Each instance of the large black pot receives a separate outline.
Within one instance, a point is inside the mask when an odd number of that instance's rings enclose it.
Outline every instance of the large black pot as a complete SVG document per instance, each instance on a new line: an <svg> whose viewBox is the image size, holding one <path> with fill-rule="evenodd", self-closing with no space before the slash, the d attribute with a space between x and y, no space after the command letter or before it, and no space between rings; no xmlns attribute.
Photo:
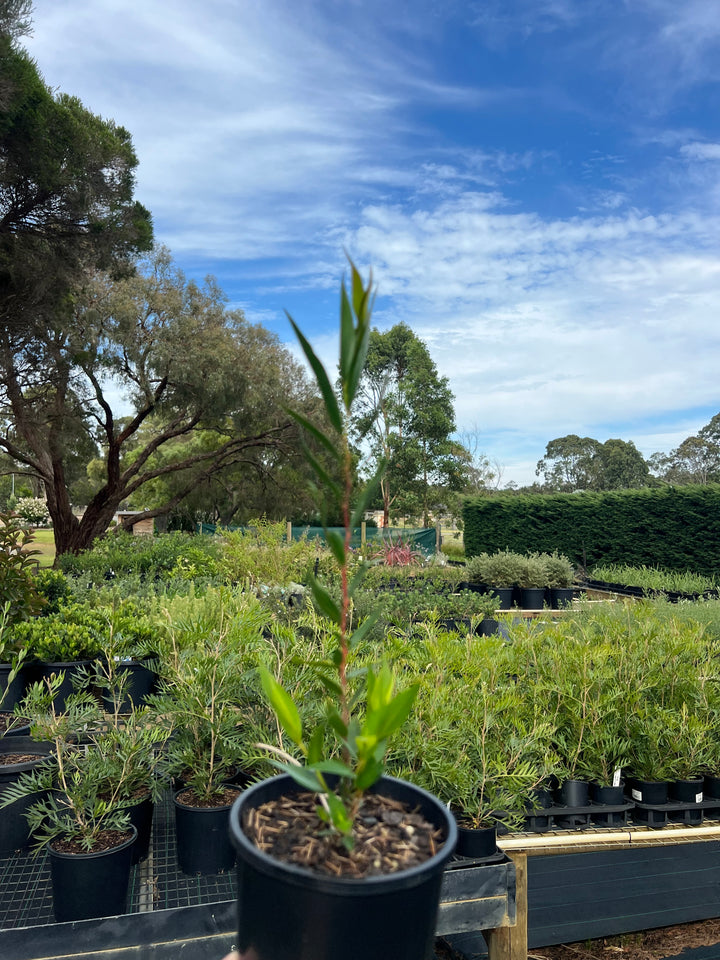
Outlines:
<svg viewBox="0 0 720 960"><path fill-rule="evenodd" d="M12 711L17 703L23 698L26 682L26 672L24 667L21 667L11 682L9 676L12 670L11 664L5 663L0 663L0 707L5 711Z"/></svg>
<svg viewBox="0 0 720 960"><path fill-rule="evenodd" d="M39 765L50 754L51 745L47 743L40 743L22 736L0 738L0 756L12 754L35 755L37 759L18 763L0 764L0 798L19 778L23 773L28 772ZM28 848L31 839L25 814L32 803L42 798L41 794L37 793L17 800L0 811L0 856L10 856L14 851Z"/></svg>
<svg viewBox="0 0 720 960"><path fill-rule="evenodd" d="M559 803L564 806L578 808L587 806L589 802L589 792L590 786L588 781L569 779L564 781L556 792L556 798Z"/></svg>
<svg viewBox="0 0 720 960"><path fill-rule="evenodd" d="M650 805L659 805L666 804L668 800L669 785L667 781L646 781L636 778L632 778L629 782L632 799L639 803Z"/></svg>
<svg viewBox="0 0 720 960"><path fill-rule="evenodd" d="M55 919L59 922L64 922L122 915L126 912L127 896L133 848L137 832L135 828L131 827L131 836L119 846L107 850L80 854L59 852L48 846Z"/></svg>
<svg viewBox="0 0 720 960"><path fill-rule="evenodd" d="M123 698L119 705L119 713L129 713L136 707L143 705L146 697L154 692L157 684L157 674L151 670L141 661L130 660L117 665L117 670L127 672L127 679L123 692ZM103 693L103 701L107 711L112 711L114 707L114 701L106 689Z"/></svg>
<svg viewBox="0 0 720 960"><path fill-rule="evenodd" d="M180 798L184 790L179 790L174 797L176 824L177 858L180 869L185 874L211 874L228 871L234 866L236 858L235 850L228 833L230 803L217 807L197 807L183 803Z"/></svg>
<svg viewBox="0 0 720 960"><path fill-rule="evenodd" d="M520 602L522 609L531 610L543 610L545 603L545 588L520 588Z"/></svg>
<svg viewBox="0 0 720 960"><path fill-rule="evenodd" d="M443 831L446 838L435 856L422 865L395 874L359 879L339 879L317 875L296 865L284 863L263 853L244 835L242 824L248 812L261 804L302 790L289 775L281 775L252 786L241 795L232 807L230 818L231 835L238 852L238 948L241 955L252 956L254 960L423 960L431 958L443 870L454 849L458 833L454 819L446 807L428 792L403 781L384 777L372 789L406 803L412 808L419 808L424 817Z"/></svg>
<svg viewBox="0 0 720 960"><path fill-rule="evenodd" d="M58 691L52 701L56 711L63 712L67 699L76 689L73 683L73 677L93 664L93 660L81 660L83 661L59 662L45 662L32 664L27 667L27 683L43 682L53 675L63 674L63 678Z"/></svg>
<svg viewBox="0 0 720 960"><path fill-rule="evenodd" d="M498 601L498 609L505 610L511 609L514 596L514 587L492 587L490 592L496 596Z"/></svg>
<svg viewBox="0 0 720 960"><path fill-rule="evenodd" d="M573 600L574 594L573 588L560 588L554 587L549 589L550 601L550 605L552 609L561 609L565 607L571 606Z"/></svg>
<svg viewBox="0 0 720 960"><path fill-rule="evenodd" d="M669 796L671 800L684 803L702 803L704 794L704 777L683 779L670 782L669 787Z"/></svg>

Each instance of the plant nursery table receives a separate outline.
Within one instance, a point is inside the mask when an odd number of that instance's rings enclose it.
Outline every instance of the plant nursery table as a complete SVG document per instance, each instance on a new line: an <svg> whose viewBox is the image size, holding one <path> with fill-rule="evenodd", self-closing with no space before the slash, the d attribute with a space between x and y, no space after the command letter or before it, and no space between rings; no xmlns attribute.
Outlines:
<svg viewBox="0 0 720 960"><path fill-rule="evenodd" d="M485 933L490 958L502 956L504 960L526 960L528 950L559 943L567 943L718 917L720 913L720 820L707 820L701 825L666 824L661 830L629 825L582 831L560 829L544 834L518 834L498 838L498 844L516 865L516 922ZM451 938L454 947L476 955L484 949L474 933Z"/></svg>
<svg viewBox="0 0 720 960"><path fill-rule="evenodd" d="M66 923L54 923L49 878L49 868L46 855L17 854L0 860L0 960L178 960L221 960L232 949L236 936L236 883L234 871L207 876L186 876L177 867L172 803L169 794L156 806L149 857L132 869L127 915ZM437 928L438 937L496 928L515 923L515 866L512 859L500 853L490 864L455 857L445 869ZM499 952L496 960L506 960L507 954Z"/></svg>

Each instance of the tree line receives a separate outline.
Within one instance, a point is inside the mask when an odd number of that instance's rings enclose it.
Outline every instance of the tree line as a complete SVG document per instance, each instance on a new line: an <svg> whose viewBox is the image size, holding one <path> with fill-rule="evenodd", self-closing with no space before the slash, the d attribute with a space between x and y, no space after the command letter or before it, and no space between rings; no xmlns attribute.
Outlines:
<svg viewBox="0 0 720 960"><path fill-rule="evenodd" d="M572 492L582 490L601 491L659 486L666 484L677 485L720 483L720 414L716 414L698 433L683 440L679 446L668 453L656 452L647 461L630 440L610 439L603 443L591 437L580 437L574 434L551 440L546 447L545 454L537 463L536 474L542 478L536 488L554 492Z"/></svg>

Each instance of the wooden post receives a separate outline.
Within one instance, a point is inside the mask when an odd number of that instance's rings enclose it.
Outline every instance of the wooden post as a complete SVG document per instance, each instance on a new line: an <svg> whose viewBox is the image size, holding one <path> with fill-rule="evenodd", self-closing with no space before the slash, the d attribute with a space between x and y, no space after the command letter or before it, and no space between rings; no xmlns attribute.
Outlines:
<svg viewBox="0 0 720 960"><path fill-rule="evenodd" d="M286 527L286 531L287 541L289 545L292 541L292 521L287 521Z"/></svg>
<svg viewBox="0 0 720 960"><path fill-rule="evenodd" d="M523 852L514 852L508 854L515 864L516 874L516 925L509 927L501 927L482 931L488 947L488 960L527 960L527 930L528 912L527 889L527 854Z"/></svg>
<svg viewBox="0 0 720 960"><path fill-rule="evenodd" d="M364 548L366 544L366 522L362 520L361 525L361 546Z"/></svg>

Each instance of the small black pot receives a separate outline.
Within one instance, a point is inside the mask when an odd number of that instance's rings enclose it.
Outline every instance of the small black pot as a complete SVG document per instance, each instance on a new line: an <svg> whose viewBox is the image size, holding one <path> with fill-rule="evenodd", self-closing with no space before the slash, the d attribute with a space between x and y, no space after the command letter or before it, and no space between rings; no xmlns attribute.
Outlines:
<svg viewBox="0 0 720 960"><path fill-rule="evenodd" d="M20 726L15 726L3 733L1 738L8 737L30 737L30 724L27 723ZM3 710L0 713L0 718L15 716L11 713Z"/></svg>
<svg viewBox="0 0 720 960"><path fill-rule="evenodd" d="M135 865L146 858L148 854L151 834L154 809L152 798L148 796L127 809L131 824L137 829L137 836L133 846L131 864Z"/></svg>
<svg viewBox="0 0 720 960"><path fill-rule="evenodd" d="M671 782L669 785L669 796L671 800L683 803L700 803L703 801L704 789L704 778L695 778L683 779Z"/></svg>
<svg viewBox="0 0 720 960"><path fill-rule="evenodd" d="M631 793L632 799L639 803L654 805L660 805L668 802L668 795L669 785L667 781L646 781L634 778L630 782Z"/></svg>
<svg viewBox="0 0 720 960"><path fill-rule="evenodd" d="M708 774L706 774L704 778L704 784L703 791L705 796L715 799L720 799L720 777Z"/></svg>
<svg viewBox="0 0 720 960"><path fill-rule="evenodd" d="M238 851L238 949L241 955L253 956L253 960L383 960L423 960L431 956L444 867L454 849L458 833L454 818L441 802L422 789L400 780L383 776L372 789L407 803L444 832L445 839L435 856L422 865L398 873L356 880L319 876L293 864L284 863L261 852L246 836L241 825L247 812L265 802L302 791L290 776L280 775L250 787L233 805L230 817L231 836Z"/></svg>
<svg viewBox="0 0 720 960"><path fill-rule="evenodd" d="M188 874L213 874L230 870L235 864L236 854L228 833L230 803L219 807L201 808L184 804L180 798L181 790L174 795L176 826L177 854L178 864L182 872ZM236 789L235 785L228 785Z"/></svg>
<svg viewBox="0 0 720 960"><path fill-rule="evenodd" d="M498 852L496 841L497 837L496 827L474 828L464 826L458 821L458 839L455 854L464 857L479 860L486 860L495 857Z"/></svg>
<svg viewBox="0 0 720 960"><path fill-rule="evenodd" d="M581 780L565 780L556 793L556 797L559 803L564 806L577 808L587 806L589 802L589 782Z"/></svg>
<svg viewBox="0 0 720 960"><path fill-rule="evenodd" d="M122 844L109 850L79 854L64 853L48 848L50 863L54 913L56 921L63 922L121 915L126 912L127 895L133 847L137 831L131 826L132 835Z"/></svg>
<svg viewBox="0 0 720 960"><path fill-rule="evenodd" d="M41 799L41 792L19 799L0 811L0 856L10 856L14 851L27 848L30 844L31 838L25 814L32 804ZM0 755L17 754L36 755L37 759L20 763L0 764L0 799L10 786L16 782L23 773L31 771L50 755L51 745L47 743L39 743L27 737L15 736L0 739Z"/></svg>
<svg viewBox="0 0 720 960"><path fill-rule="evenodd" d="M549 589L550 599L550 605L552 609L561 609L571 605L573 600L574 592L572 588L558 588L554 587Z"/></svg>
<svg viewBox="0 0 720 960"><path fill-rule="evenodd" d="M624 783L617 786L607 785L602 785L593 781L590 785L590 797L593 803L610 806L621 805L625 802L624 793Z"/></svg>

